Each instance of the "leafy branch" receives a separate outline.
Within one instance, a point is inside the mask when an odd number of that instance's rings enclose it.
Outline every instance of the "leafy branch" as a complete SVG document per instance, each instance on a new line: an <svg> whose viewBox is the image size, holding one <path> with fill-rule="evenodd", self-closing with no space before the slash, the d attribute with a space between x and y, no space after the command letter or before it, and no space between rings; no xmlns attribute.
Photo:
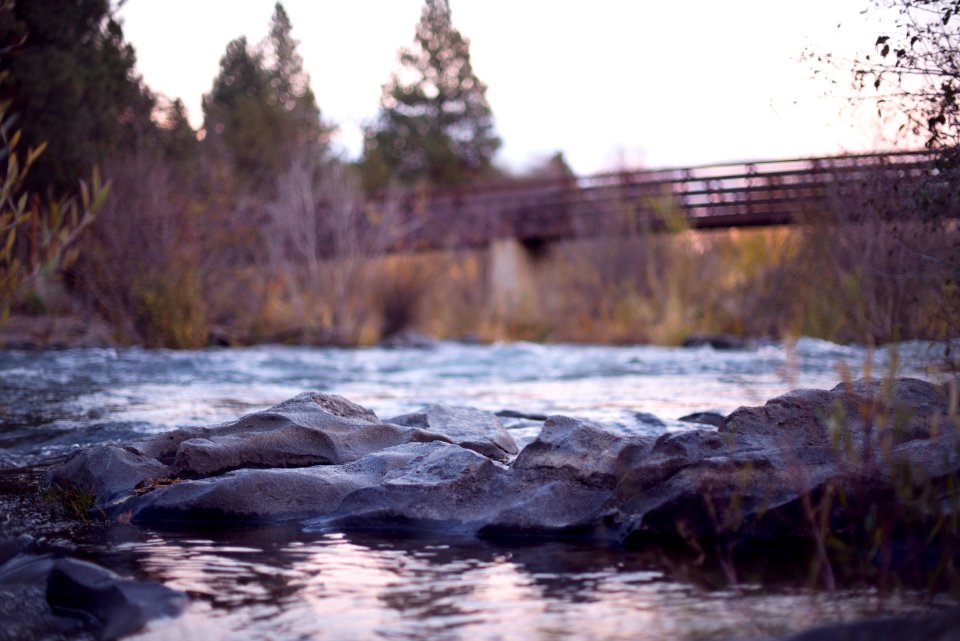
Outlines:
<svg viewBox="0 0 960 641"><path fill-rule="evenodd" d="M18 294L41 276L50 276L70 265L77 258L77 250L73 245L82 231L94 221L96 211L104 204L109 192L109 184L102 181L96 168L90 182L80 181L78 195L50 199L44 208L37 196L32 197L24 188L24 182L31 168L47 147L44 143L21 154L18 148L21 140L21 133L15 126L17 117L9 112L12 103L5 101L0 104L0 204L0 322L8 317L11 305ZM0 84L6 79L7 73L0 73ZM25 239L23 231L30 233Z"/></svg>

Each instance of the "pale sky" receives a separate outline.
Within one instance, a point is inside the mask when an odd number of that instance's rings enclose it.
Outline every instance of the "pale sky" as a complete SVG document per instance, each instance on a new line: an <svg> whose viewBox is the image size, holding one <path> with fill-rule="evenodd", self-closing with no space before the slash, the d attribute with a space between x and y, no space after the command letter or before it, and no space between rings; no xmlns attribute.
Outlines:
<svg viewBox="0 0 960 641"><path fill-rule="evenodd" d="M860 14L869 0L725 0L650 1L638 0L450 0L454 25L470 42L474 71L489 87L487 94L503 144L496 161L517 170L560 150L577 173L584 174L623 167L657 167L782 158L867 150L880 146L872 107L853 113L844 97L851 94L849 72L836 74L836 86L812 76L813 67L800 57L809 46L847 56L870 47L878 34L877 22ZM284 0L323 117L340 127L334 142L344 157L355 158L360 149L362 125L376 118L382 85L397 66L397 50L412 43L423 0ZM183 99L195 126L202 122L201 95L209 91L228 41L245 34L252 44L265 37L275 0L128 0L120 12L126 37L137 50L138 69L152 90Z"/></svg>

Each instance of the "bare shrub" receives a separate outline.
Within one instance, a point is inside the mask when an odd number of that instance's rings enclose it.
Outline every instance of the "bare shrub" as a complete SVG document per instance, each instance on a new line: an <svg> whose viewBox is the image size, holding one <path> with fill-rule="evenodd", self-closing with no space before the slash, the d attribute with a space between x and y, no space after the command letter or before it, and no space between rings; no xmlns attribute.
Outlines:
<svg viewBox="0 0 960 641"><path fill-rule="evenodd" d="M789 250L791 257L761 274L744 295L750 309L745 328L752 332L809 334L841 342L881 343L909 338L948 339L960 333L960 242L954 191L939 183L902 183L879 171L863 179L855 188L837 189L826 207L810 214Z"/></svg>
<svg viewBox="0 0 960 641"><path fill-rule="evenodd" d="M118 329L126 340L153 346L195 347L206 343L208 330L201 258L187 210L187 197L175 182L167 165L156 156L141 151L106 167L113 182L112 192L84 242L73 278L95 308Z"/></svg>
<svg viewBox="0 0 960 641"><path fill-rule="evenodd" d="M351 344L361 342L370 324L377 322L378 310L371 308L367 294L371 286L369 264L373 258L381 256L409 232L409 228L401 223L397 201L389 198L377 205L364 200L357 179L338 161L323 161L311 154L303 153L294 157L287 170L277 178L274 198L263 206L262 242L270 269L284 284L286 298L295 310L296 320L308 340Z"/></svg>

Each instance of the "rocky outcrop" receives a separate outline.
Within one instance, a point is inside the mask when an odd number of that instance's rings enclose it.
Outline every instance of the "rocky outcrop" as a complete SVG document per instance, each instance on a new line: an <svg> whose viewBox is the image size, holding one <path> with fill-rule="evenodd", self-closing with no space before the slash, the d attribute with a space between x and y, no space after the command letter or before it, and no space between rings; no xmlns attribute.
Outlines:
<svg viewBox="0 0 960 641"><path fill-rule="evenodd" d="M798 390L771 400L762 406L737 409L713 429L706 427L652 437L632 435L591 422L563 416L548 417L534 440L520 450L495 415L470 408L436 405L385 422L366 409L337 396L307 392L274 407L217 427L176 431L118 446L101 446L82 452L52 472L52 483L79 483L94 494L99 508L111 519L136 522L301 520L316 529L354 527L412 527L485 534L505 532L569 533L618 538L638 535L711 537L734 532L741 536L790 537L813 535L810 511L825 496L865 497L892 515L909 507L899 503L912 487L935 493L941 481L960 471L956 398L947 387L910 378L890 382L858 381L829 390ZM848 503L827 504L829 524L841 533L860 517Z"/></svg>
<svg viewBox="0 0 960 641"><path fill-rule="evenodd" d="M917 487L935 491L940 481L960 471L960 446L955 404L949 385L937 385L915 379L900 379L892 382L858 381L829 390L797 390L770 400L763 406L741 408L728 415L717 432L696 431L662 436L648 454L636 455L627 450L616 495L625 531L675 535L681 530L701 537L732 533L766 537L811 535L813 529L827 522L835 534L860 526L859 519L872 509L893 514L920 508L900 502ZM830 503L821 499L827 494L867 499L842 507L840 500L831 504L829 520L816 522L810 512ZM957 510L945 492L942 510Z"/></svg>

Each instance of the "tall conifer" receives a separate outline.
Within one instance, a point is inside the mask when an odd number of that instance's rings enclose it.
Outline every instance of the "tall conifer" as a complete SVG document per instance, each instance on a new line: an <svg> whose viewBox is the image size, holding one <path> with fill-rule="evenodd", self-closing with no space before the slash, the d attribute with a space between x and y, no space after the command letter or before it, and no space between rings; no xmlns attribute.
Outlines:
<svg viewBox="0 0 960 641"><path fill-rule="evenodd" d="M426 0L416 29L414 46L400 50L398 69L384 86L378 122L366 131L363 166L367 188L380 188L393 179L408 184L426 180L433 185L457 185L477 179L490 170L493 156L501 143L494 130L494 118L486 97L486 87L474 73L470 60L469 43L453 25L448 0Z"/></svg>

